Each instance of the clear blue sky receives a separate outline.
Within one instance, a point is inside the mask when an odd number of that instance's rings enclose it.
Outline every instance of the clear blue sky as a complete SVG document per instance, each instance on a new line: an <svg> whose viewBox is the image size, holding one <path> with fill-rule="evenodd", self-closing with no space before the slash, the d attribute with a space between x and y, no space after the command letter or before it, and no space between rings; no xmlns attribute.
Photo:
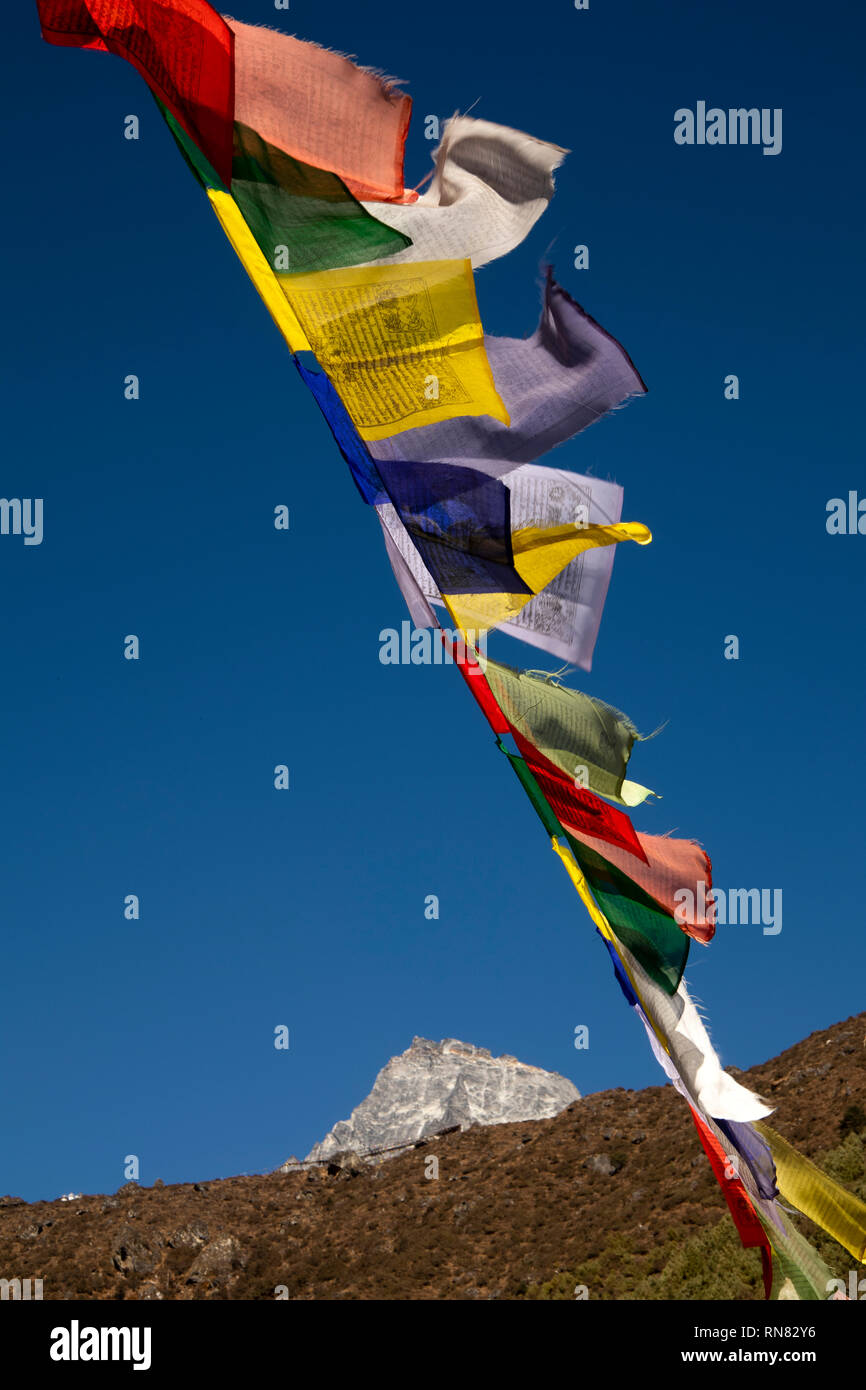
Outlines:
<svg viewBox="0 0 866 1390"><path fill-rule="evenodd" d="M605 953L518 784L454 669L381 666L378 633L406 617L378 533L285 349L134 71L119 59L43 45L32 4L5 16L4 424L3 496L45 498L44 544L2 535L2 1052L0 1190L32 1198L117 1188L127 1153L140 1156L142 1182L190 1180L269 1168L306 1150L366 1094L379 1067L416 1035L457 1037L568 1074L582 1091L656 1084L662 1077L616 985ZM725 1063L748 1065L863 1007L864 537L826 534L826 500L866 486L862 455L862 15L854 4L593 0L587 13L559 3L316 4L295 0L289 13L237 0L237 18L278 25L407 79L415 103L406 181L416 183L430 168L423 116L466 109L570 147L553 203L525 244L476 276L486 330L527 335L537 322L539 266L549 253L562 282L631 352L650 393L544 460L623 484L626 517L651 525L654 545L619 552L591 677L571 679L664 734L635 750L631 774L665 796L633 817L639 829L696 836L709 849L719 886L783 889L783 931L722 927L708 951L694 946L688 975ZM783 108L783 151L675 146L673 112L696 103ZM500 635L490 654L532 667L540 654ZM141 921L123 920L125 894L141 895ZM590 271L571 268L575 243L590 245ZM291 791L273 790L274 764L289 764ZM122 139L126 114L141 115L141 141ZM123 660L125 634L141 636L141 660ZM140 375L141 400L123 400L123 377ZM741 400L723 399L725 374L740 375ZM271 527L276 504L290 506L290 532ZM740 661L723 660L724 636L740 636ZM277 1024L291 1028L288 1054L272 1047ZM590 1025L590 1050L572 1047L578 1023ZM428 893L440 895L440 921L423 917Z"/></svg>

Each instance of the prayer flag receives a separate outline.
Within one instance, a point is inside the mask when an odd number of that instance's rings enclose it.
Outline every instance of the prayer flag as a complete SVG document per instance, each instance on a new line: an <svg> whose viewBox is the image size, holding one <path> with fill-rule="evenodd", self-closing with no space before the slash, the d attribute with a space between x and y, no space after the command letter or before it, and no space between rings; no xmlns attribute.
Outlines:
<svg viewBox="0 0 866 1390"><path fill-rule="evenodd" d="M394 463L379 458L375 465L399 520L448 611L463 630L484 631L512 618L561 571L583 552L629 539L645 545L652 539L649 530L639 523L598 524L581 520L558 525L547 525L546 493L559 487L553 470L536 469L536 504L531 525L513 527L511 478L496 479L468 467L443 464ZM385 507L382 516L411 569L411 550Z"/></svg>
<svg viewBox="0 0 866 1390"><path fill-rule="evenodd" d="M596 901L619 939L630 949L655 983L669 995L676 992L688 959L689 939L681 932L672 918L665 913L625 875L612 868L601 852L590 849L569 835L570 846Z"/></svg>
<svg viewBox="0 0 866 1390"><path fill-rule="evenodd" d="M624 813L583 788L575 787L573 783L557 772L548 772L529 759L525 760L541 790L563 828L568 831L574 828L593 839L600 839L624 850L631 855L643 859L644 853L629 817Z"/></svg>
<svg viewBox="0 0 866 1390"><path fill-rule="evenodd" d="M700 846L692 841L638 832L637 837L643 851L643 859L639 860L612 845L605 849L605 856L611 864L630 877L660 906L675 919L681 930L703 944L708 944L715 931L714 921L705 914L711 901L712 869L709 858Z"/></svg>
<svg viewBox="0 0 866 1390"><path fill-rule="evenodd" d="M514 733L561 773L598 794L630 806L636 806L652 793L645 788L624 780L634 742L641 737L631 720L608 704L562 683L551 675L517 670L486 657L482 663L487 680Z"/></svg>
<svg viewBox="0 0 866 1390"><path fill-rule="evenodd" d="M359 434L365 440L379 440L419 424L458 416L487 415L507 424L509 417L497 392L486 354L469 261L443 261L381 267L372 266L285 277L284 286L293 310L321 365L327 372Z"/></svg>
<svg viewBox="0 0 866 1390"><path fill-rule="evenodd" d="M765 1124L759 1124L758 1131L767 1142L775 1164L779 1190L783 1198L823 1229L860 1262L866 1261L866 1204L828 1176L797 1151L780 1135Z"/></svg>
<svg viewBox="0 0 866 1390"><path fill-rule="evenodd" d="M232 31L226 21L204 0L36 0L44 39L49 43L110 52L125 59L133 65L200 148L224 182L231 180L234 64Z"/></svg>
<svg viewBox="0 0 866 1390"><path fill-rule="evenodd" d="M485 346L493 375L508 414L508 427L497 419L457 417L433 424L422 424L404 437L375 441L370 448L375 458L423 462L463 463L495 476L502 476L521 464L534 462L543 454L572 437L633 396L643 394L647 389L625 349L556 283L548 267L539 326L528 339L485 337Z"/></svg>
<svg viewBox="0 0 866 1390"><path fill-rule="evenodd" d="M616 553L612 546L587 549L559 571L540 593L530 598L511 620L500 624L500 630L589 671ZM512 529L519 530L535 521L543 527L573 523L582 518L597 524L616 524L621 518L622 488L562 469L555 470L535 465L521 465L502 478L509 491ZM430 603L443 603L441 593L395 510L386 504L382 508L383 518L416 583Z"/></svg>
<svg viewBox="0 0 866 1390"><path fill-rule="evenodd" d="M403 201L403 153L411 112L411 98L399 90L398 84L323 47L268 28L228 20L235 39L234 118L258 134L262 140L306 164L337 174L357 198Z"/></svg>
<svg viewBox="0 0 866 1390"><path fill-rule="evenodd" d="M389 205L369 202L364 205L381 221L405 234L411 245L396 256L397 262L469 258L474 269L503 255L521 243L545 209L554 191L553 173L568 151L515 130L484 120L457 115L445 123L442 139L433 156L435 171L430 188L410 205Z"/></svg>

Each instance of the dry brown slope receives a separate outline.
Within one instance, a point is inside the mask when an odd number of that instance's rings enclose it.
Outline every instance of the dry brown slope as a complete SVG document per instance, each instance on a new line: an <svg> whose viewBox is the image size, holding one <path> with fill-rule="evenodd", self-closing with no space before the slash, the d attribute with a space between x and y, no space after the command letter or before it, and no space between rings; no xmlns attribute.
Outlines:
<svg viewBox="0 0 866 1390"><path fill-rule="evenodd" d="M667 1085L636 1092L619 1089L586 1097L554 1119L499 1126L448 1135L373 1168L329 1174L325 1169L147 1188L128 1186L113 1196L28 1204L5 1198L0 1206L0 1277L42 1277L45 1298L128 1299L272 1299L279 1284L294 1298L515 1298L558 1273L610 1255L617 1242L652 1263L654 1249L718 1225L725 1211L684 1102ZM770 1061L738 1075L778 1105L774 1125L809 1156L838 1144L840 1119L852 1103L866 1108L866 1012L806 1038ZM426 1160L439 1158L439 1179L425 1178Z"/></svg>

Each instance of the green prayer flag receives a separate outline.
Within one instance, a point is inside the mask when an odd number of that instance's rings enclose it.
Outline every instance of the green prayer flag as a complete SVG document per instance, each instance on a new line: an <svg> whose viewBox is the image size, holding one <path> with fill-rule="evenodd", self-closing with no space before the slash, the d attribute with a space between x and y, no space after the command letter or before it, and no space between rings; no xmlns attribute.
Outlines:
<svg viewBox="0 0 866 1390"><path fill-rule="evenodd" d="M508 759L550 837L567 841L596 901L617 935L656 984L669 996L676 992L688 957L689 940L673 919L634 883L596 852L567 833L552 810L531 770L523 759L510 753L501 740L497 739L498 746Z"/></svg>
<svg viewBox="0 0 866 1390"><path fill-rule="evenodd" d="M409 237L376 220L360 203L336 174L303 163L261 138L253 129L235 121L231 189L227 188L194 141L162 103L156 101L188 166L203 187L231 194L261 251L276 274L300 274L361 264L398 253L412 244Z"/></svg>
<svg viewBox="0 0 866 1390"><path fill-rule="evenodd" d="M689 939L670 915L666 913L628 877L604 859L603 855L568 834L568 842L595 899L620 941L628 948L655 983L669 995L676 993L688 958Z"/></svg>

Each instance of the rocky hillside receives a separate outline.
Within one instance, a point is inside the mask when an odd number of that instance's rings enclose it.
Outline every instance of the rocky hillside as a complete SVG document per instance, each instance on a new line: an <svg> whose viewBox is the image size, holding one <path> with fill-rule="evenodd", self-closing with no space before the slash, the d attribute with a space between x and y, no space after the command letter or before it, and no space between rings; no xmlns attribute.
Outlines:
<svg viewBox="0 0 866 1390"><path fill-rule="evenodd" d="M480 1127L424 1140L386 1163L335 1162L298 1171L143 1189L130 1184L111 1196L86 1196L70 1202L26 1204L10 1197L0 1199L0 1275L43 1278L45 1299L274 1299L404 1299L573 1298L575 1283L586 1284L591 1298L760 1298L759 1255L741 1250L684 1103L668 1085L636 1092L617 1090L584 1097L553 1118ZM739 1077L778 1104L775 1127L853 1188L866 1194L866 1013L813 1035ZM821 1249L836 1273L846 1273L853 1261L825 1239Z"/></svg>
<svg viewBox="0 0 866 1390"><path fill-rule="evenodd" d="M438 1043L416 1037L407 1051L391 1059L379 1073L369 1096L353 1111L348 1121L340 1121L310 1153L307 1160L321 1160L350 1149L363 1154L400 1145L449 1129L553 1117L580 1097L578 1091L567 1078L521 1062L509 1054L494 1058L489 1050L449 1038Z"/></svg>

